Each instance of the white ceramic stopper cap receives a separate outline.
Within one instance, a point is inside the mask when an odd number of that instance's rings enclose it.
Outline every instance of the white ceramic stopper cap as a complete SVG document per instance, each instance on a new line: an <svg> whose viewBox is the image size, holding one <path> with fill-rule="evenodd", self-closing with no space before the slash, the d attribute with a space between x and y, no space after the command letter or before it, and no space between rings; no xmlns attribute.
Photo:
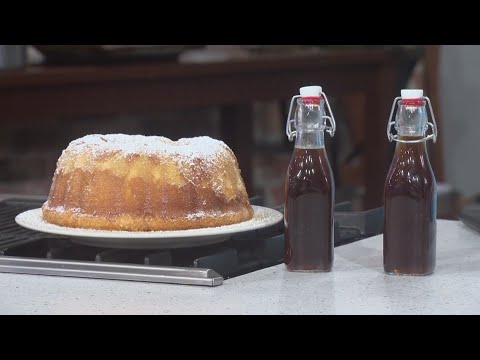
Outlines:
<svg viewBox="0 0 480 360"><path fill-rule="evenodd" d="M423 90L419 89L405 89L401 91L401 96L403 100L418 99L424 98L423 97Z"/></svg>
<svg viewBox="0 0 480 360"><path fill-rule="evenodd" d="M323 90L321 86L306 86L308 87L303 87L300 89L300 93L301 97L321 97Z"/></svg>

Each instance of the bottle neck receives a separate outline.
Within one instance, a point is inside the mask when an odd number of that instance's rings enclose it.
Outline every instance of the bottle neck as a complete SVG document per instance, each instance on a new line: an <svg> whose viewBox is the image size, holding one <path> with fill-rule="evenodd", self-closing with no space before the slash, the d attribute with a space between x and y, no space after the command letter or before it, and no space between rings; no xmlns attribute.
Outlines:
<svg viewBox="0 0 480 360"><path fill-rule="evenodd" d="M422 100L414 103L407 101L400 101L399 108L397 114L395 127L400 138L421 138L426 136L428 119L425 103L426 102Z"/></svg>
<svg viewBox="0 0 480 360"><path fill-rule="evenodd" d="M297 134L295 146L296 148L305 149L320 149L325 147L324 135L323 131L310 132L306 132L299 131Z"/></svg>
<svg viewBox="0 0 480 360"><path fill-rule="evenodd" d="M416 154L421 156L426 155L428 156L427 150L427 146L426 142L406 143L397 142L396 149L395 153L398 155L398 154L402 154L406 152L412 152L412 151ZM418 140L422 138L421 136L401 136L400 139L403 140L407 141Z"/></svg>
<svg viewBox="0 0 480 360"><path fill-rule="evenodd" d="M433 172L430 162L426 142L422 142L418 143L397 143L394 156L392 162L392 166L406 169L414 167L418 170L422 168L429 169L427 170ZM407 138L404 140L416 140L411 138ZM404 175L409 175L408 170Z"/></svg>
<svg viewBox="0 0 480 360"><path fill-rule="evenodd" d="M322 98L318 101L304 101L303 99L299 99L297 104L296 123L296 132L297 130L295 147L303 149L319 149L325 147L324 132L326 127L325 122L325 102Z"/></svg>

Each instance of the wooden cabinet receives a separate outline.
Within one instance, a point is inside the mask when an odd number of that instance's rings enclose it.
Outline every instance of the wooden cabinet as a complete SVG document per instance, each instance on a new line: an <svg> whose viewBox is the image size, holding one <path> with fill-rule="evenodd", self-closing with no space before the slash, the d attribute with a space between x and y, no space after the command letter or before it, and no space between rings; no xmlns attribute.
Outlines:
<svg viewBox="0 0 480 360"><path fill-rule="evenodd" d="M0 72L0 124L17 123L44 122L48 120L67 121L72 118L121 113L143 114L196 106L217 106L222 108L222 123L223 135L236 153L244 173L247 185L251 190L252 182L253 126L249 104L255 101L288 100L304 85L321 84L329 95L339 97L351 94L361 94L365 97L366 127L365 149L366 159L366 208L381 205L384 181L390 159L388 155L388 145L385 133L386 124L392 100L398 93L396 74L395 53L387 49L332 49L315 55L288 57L253 58L249 60L211 64L146 63L136 64L66 67L31 67L21 70Z"/></svg>

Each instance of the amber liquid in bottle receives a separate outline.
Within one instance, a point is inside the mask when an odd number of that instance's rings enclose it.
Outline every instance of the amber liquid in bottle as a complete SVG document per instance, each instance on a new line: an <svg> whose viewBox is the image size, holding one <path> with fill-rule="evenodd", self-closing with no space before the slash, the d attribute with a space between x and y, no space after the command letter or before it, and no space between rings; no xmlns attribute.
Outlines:
<svg viewBox="0 0 480 360"><path fill-rule="evenodd" d="M437 191L435 177L428 156L425 142L419 143L398 143L396 149L393 161L387 177L385 189L385 218L384 241L384 268L386 273L398 275L429 275L433 273L436 265L436 225ZM424 137L410 137L402 136L401 140L416 140Z"/></svg>
<svg viewBox="0 0 480 360"><path fill-rule="evenodd" d="M295 271L328 272L332 270L334 258L333 211L334 201L334 187L332 171L324 148L320 149L306 149L296 148L288 171L288 180L286 184L286 216L288 220L286 224L286 238L285 261L288 270Z"/></svg>

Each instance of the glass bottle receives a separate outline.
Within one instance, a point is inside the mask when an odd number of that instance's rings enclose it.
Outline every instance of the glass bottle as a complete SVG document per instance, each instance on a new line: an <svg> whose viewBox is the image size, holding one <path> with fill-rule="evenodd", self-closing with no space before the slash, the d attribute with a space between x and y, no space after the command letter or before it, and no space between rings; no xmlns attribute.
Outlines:
<svg viewBox="0 0 480 360"><path fill-rule="evenodd" d="M437 191L436 180L428 156L426 142L431 139L436 143L437 135L437 129L434 115L429 98L423 96L423 90L403 90L401 98L396 98L393 105L387 132L389 140L397 142L395 153L386 181L385 188L384 268L386 273L394 275L429 275L434 272L436 264L436 233ZM427 102L431 112L433 123L428 122ZM395 121L391 121L397 104L398 110ZM391 132L394 124L397 134L393 136ZM427 136L428 127L432 127L432 134Z"/></svg>
<svg viewBox="0 0 480 360"><path fill-rule="evenodd" d="M327 131L333 138L336 128L335 121L326 96L319 86L303 87L299 96L293 97L287 123L287 135L292 142L295 137L295 147L286 177L285 186L285 263L288 271L297 272L331 272L334 260L334 201L335 187L333 175L325 149L324 132ZM295 119L290 120L295 101L297 105ZM331 116L326 116L325 111L326 104ZM291 130L294 123L295 131ZM330 121L330 127L325 123Z"/></svg>

